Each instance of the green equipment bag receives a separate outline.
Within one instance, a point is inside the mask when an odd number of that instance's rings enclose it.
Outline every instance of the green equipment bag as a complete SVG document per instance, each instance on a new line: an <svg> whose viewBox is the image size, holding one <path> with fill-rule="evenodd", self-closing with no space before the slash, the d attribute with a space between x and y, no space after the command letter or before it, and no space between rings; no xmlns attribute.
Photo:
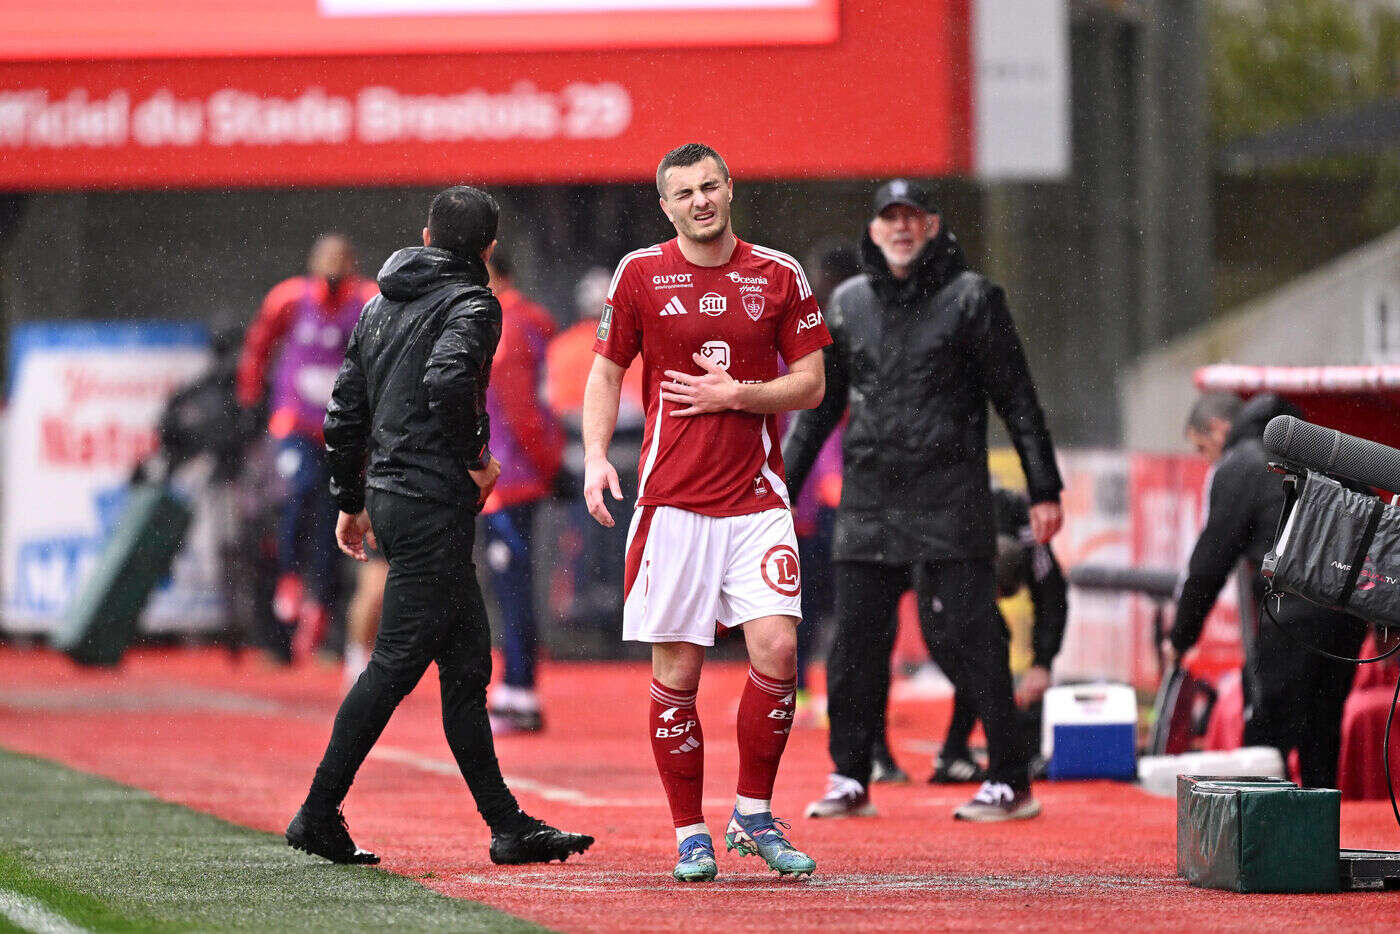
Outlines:
<svg viewBox="0 0 1400 934"><path fill-rule="evenodd" d="M55 645L81 664L115 666L135 637L140 616L153 590L169 573L174 556L179 552L191 519L191 510L163 484L136 484L131 487L123 512L103 553L68 610L60 630L55 634Z"/></svg>
<svg viewBox="0 0 1400 934"><path fill-rule="evenodd" d="M1340 792L1333 789L1304 789L1278 783L1252 783L1200 782L1192 787L1187 798L1186 878L1192 885L1241 892L1312 893L1337 892L1340 888Z"/></svg>
<svg viewBox="0 0 1400 934"><path fill-rule="evenodd" d="M1177 875L1181 878L1188 878L1188 870L1192 837L1190 830L1188 803L1192 789L1197 785L1204 782L1244 787L1263 785L1296 787L1295 783L1283 778L1260 776L1202 776L1179 774L1176 782L1177 826Z"/></svg>

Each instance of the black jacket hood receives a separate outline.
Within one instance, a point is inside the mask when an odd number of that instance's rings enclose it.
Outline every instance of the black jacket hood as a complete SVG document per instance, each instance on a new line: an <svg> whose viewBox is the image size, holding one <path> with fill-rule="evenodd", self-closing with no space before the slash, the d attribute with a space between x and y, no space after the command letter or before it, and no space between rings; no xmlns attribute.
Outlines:
<svg viewBox="0 0 1400 934"><path fill-rule="evenodd" d="M1301 418L1303 413L1295 406L1284 399L1271 393L1265 393L1254 397L1243 405L1232 424L1224 445L1224 450L1228 450L1244 440L1261 438L1270 419L1280 415L1290 415Z"/></svg>
<svg viewBox="0 0 1400 934"><path fill-rule="evenodd" d="M882 252L871 238L867 228L861 244L861 263L881 301L902 304L913 304L933 294L953 278L968 268L966 258L954 234L944 224L915 259L911 276L903 280L896 279L891 272Z"/></svg>
<svg viewBox="0 0 1400 934"><path fill-rule="evenodd" d="M440 248L419 246L400 249L387 259L377 276L378 287L385 298L398 302L411 301L443 285L448 280L470 285L486 286L488 275L484 262L478 257L465 258Z"/></svg>

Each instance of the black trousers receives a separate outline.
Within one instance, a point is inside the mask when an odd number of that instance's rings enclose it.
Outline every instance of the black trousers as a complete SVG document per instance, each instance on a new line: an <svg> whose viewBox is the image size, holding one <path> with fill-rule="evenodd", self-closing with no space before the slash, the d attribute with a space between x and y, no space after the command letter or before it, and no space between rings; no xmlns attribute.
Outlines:
<svg viewBox="0 0 1400 934"><path fill-rule="evenodd" d="M1326 659L1295 641L1300 640L1338 655L1355 657L1365 636L1365 624L1353 617L1312 606L1300 598L1285 596L1280 604L1270 599L1269 607L1293 640L1266 619L1261 620L1254 661L1258 697L1247 697L1244 745L1276 746L1286 760L1291 750L1298 750L1301 782L1306 787L1336 787L1342 711L1354 678L1355 666Z"/></svg>
<svg viewBox="0 0 1400 934"><path fill-rule="evenodd" d="M315 775L307 806L334 809L343 801L358 770L401 700L416 686L430 662L437 662L442 696L442 716L445 736L481 814L493 830L509 830L520 821L519 807L501 777L485 707L491 668L489 624L472 557L475 517L469 510L372 490L367 502L371 523L389 567L380 626L369 664L340 705L328 747Z"/></svg>
<svg viewBox="0 0 1400 934"><path fill-rule="evenodd" d="M971 700L956 693L950 721L944 744L940 755L949 758L970 758L968 744L970 735L977 721L977 711ZM1021 740L1025 745L1027 758L1032 759L1039 753L1043 705L1038 702L1025 709L1018 709L1017 714ZM1006 629L1009 642L1010 635L1005 619L998 609L997 617L999 625Z"/></svg>
<svg viewBox="0 0 1400 934"><path fill-rule="evenodd" d="M1009 666L1009 636L998 617L993 564L989 561L928 561L913 566L844 561L835 563L836 633L827 665L830 750L837 774L865 783L870 775L872 742L883 732L885 701L888 693L890 657L897 627L896 610L900 596L912 585L916 591L921 629L931 656L953 683L958 695L970 700L987 733L989 752L989 779L1021 790L1029 786L1028 759L1020 734Z"/></svg>

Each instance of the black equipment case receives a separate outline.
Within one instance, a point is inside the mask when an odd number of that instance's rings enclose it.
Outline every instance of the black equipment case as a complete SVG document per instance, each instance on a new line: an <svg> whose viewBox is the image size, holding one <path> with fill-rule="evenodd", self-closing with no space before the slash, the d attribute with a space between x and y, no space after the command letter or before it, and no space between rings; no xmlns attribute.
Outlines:
<svg viewBox="0 0 1400 934"><path fill-rule="evenodd" d="M169 574L172 562L182 545L192 516L189 507L175 496L166 484L136 483L130 489L125 507L105 550L67 612L61 628L55 636L55 645L80 664L115 666L137 634L139 618L154 589Z"/></svg>

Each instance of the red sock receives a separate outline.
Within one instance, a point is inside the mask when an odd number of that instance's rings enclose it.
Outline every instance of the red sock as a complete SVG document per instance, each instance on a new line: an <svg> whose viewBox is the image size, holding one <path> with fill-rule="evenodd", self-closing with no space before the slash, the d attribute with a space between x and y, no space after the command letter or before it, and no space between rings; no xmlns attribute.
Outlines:
<svg viewBox="0 0 1400 934"><path fill-rule="evenodd" d="M749 677L742 694L738 710L739 777L737 794L744 797L766 800L771 799L779 762L787 742L793 719L795 687L795 678L779 681L765 676L750 668Z"/></svg>
<svg viewBox="0 0 1400 934"><path fill-rule="evenodd" d="M676 827L682 827L703 822L702 801L704 754L702 730L696 710L696 692L684 693L668 688L654 679L651 683L650 728L652 749Z"/></svg>

